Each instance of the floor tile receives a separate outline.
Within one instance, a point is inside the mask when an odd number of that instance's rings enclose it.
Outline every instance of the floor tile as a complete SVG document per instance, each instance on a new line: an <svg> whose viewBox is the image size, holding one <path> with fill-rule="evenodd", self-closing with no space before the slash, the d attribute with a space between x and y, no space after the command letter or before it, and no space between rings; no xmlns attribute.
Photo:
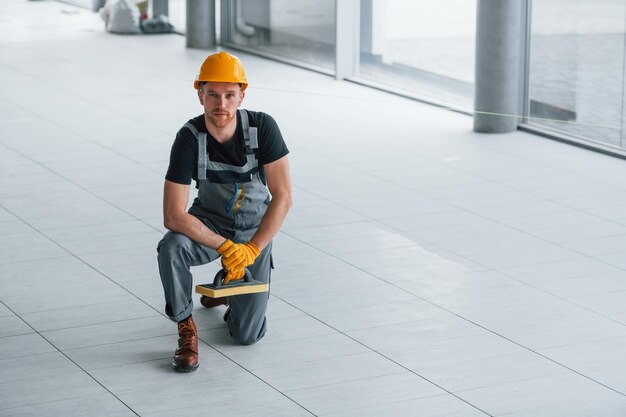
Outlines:
<svg viewBox="0 0 626 417"><path fill-rule="evenodd" d="M71 255L67 254L65 256L33 262L29 261L20 262L4 265L0 272L0 282L2 285L2 297L8 297L28 295L32 293L32 288L36 287L43 291L64 285L74 285L82 281L92 282L99 281L102 276L97 270L95 270Z"/></svg>
<svg viewBox="0 0 626 417"><path fill-rule="evenodd" d="M626 311L626 307L624 304L624 298L626 295L626 291L621 290L612 292L575 297L568 300L577 305L599 314L609 316L614 313L621 313Z"/></svg>
<svg viewBox="0 0 626 417"><path fill-rule="evenodd" d="M121 367L105 368L91 371L92 375L102 384L108 387L110 391L135 411L141 415L185 408L189 403L180 398L194 398L195 407L207 409L213 402L217 401L222 404L226 401L232 402L241 401L241 388L246 386L247 398L261 398L274 390L253 376L244 371L234 371L226 358L221 362L229 367L226 371L219 363L213 362L211 366L200 366L197 371L190 374L177 373L172 370L169 359L138 363Z"/></svg>
<svg viewBox="0 0 626 417"><path fill-rule="evenodd" d="M54 352L32 355L0 360L0 384L14 383L18 381L34 378L43 378L55 376L62 378L64 374L77 372L81 369L63 354L55 350ZM28 369L28 372L23 372L24 369Z"/></svg>
<svg viewBox="0 0 626 417"><path fill-rule="evenodd" d="M599 415L610 417L621 417L626 411L626 404L623 397L609 394L590 398L586 396L583 401L587 402L576 401L572 404L568 404L566 411L568 416L581 417L591 417ZM506 416L517 417L543 417L552 416L556 417L562 415L564 409L563 404L552 404L543 404L531 409L525 409L519 412L507 413Z"/></svg>
<svg viewBox="0 0 626 417"><path fill-rule="evenodd" d="M420 373L421 369L473 361L479 361L488 357L519 354L527 350L522 347L498 335L484 331L474 335L455 338L436 339L432 340L426 339L414 342L411 351L396 346L389 349L381 350L384 355L410 370Z"/></svg>
<svg viewBox="0 0 626 417"><path fill-rule="evenodd" d="M537 303L510 305L505 304L486 306L479 308L466 307L457 311L458 314L470 321L498 333L505 329L512 329L531 326L538 323L545 325L556 322L564 321L568 321L572 323L597 317L597 314L590 311L570 302L562 300L550 300Z"/></svg>
<svg viewBox="0 0 626 417"><path fill-rule="evenodd" d="M0 245L2 251L0 255L0 264L10 264L18 262L30 261L31 262L35 261L61 257L67 255L67 251L55 243L38 233L34 232L27 232L29 233L7 236Z"/></svg>
<svg viewBox="0 0 626 417"><path fill-rule="evenodd" d="M11 336L0 338L0 360L3 360L27 356L53 352L58 350L39 334L30 333L28 334Z"/></svg>
<svg viewBox="0 0 626 417"><path fill-rule="evenodd" d="M505 250L469 255L465 255L468 259L489 268L502 268L520 266L572 259L580 256L576 252L554 245L542 245L512 250Z"/></svg>
<svg viewBox="0 0 626 417"><path fill-rule="evenodd" d="M563 373L561 374L528 379L490 386L456 392L455 394L464 400L492 415L532 415L533 410L538 415L557 416L565 410L568 415L572 412L576 413L580 410L585 410L584 414L578 415L593 415L588 413L592 410L601 409L603 403L608 402L623 404L624 400L622 396L577 374L571 373Z"/></svg>
<svg viewBox="0 0 626 417"><path fill-rule="evenodd" d="M506 329L501 331L502 335L530 349L535 350L581 343L611 337L617 337L626 336L626 327L622 324L600 316L596 316L580 320L571 320L559 321L548 323L538 323L534 325L526 327L513 329Z"/></svg>
<svg viewBox="0 0 626 417"><path fill-rule="evenodd" d="M105 268L113 266L117 266L132 265L137 263L148 264L156 262L156 245L160 239L153 240L150 238L140 246L135 246L124 249L119 249L103 252L92 253L79 255L80 259L95 269Z"/></svg>
<svg viewBox="0 0 626 417"><path fill-rule="evenodd" d="M306 314L290 304L271 294L269 304L268 302L267 316L269 320L300 317Z"/></svg>
<svg viewBox="0 0 626 417"><path fill-rule="evenodd" d="M136 299L124 289L113 282L102 277L95 279L85 279L82 283L80 275L69 278L76 284L72 285L66 281L61 280L60 286L52 282L42 286L36 291L30 289L29 294L4 298L3 302L18 314L34 313L66 308L86 306L93 304L96 293L98 303L127 301L131 302ZM46 294L43 298L41 294Z"/></svg>
<svg viewBox="0 0 626 417"><path fill-rule="evenodd" d="M560 243L565 247L588 256L593 256L617 252L621 250L626 242L626 235L611 236L568 242Z"/></svg>
<svg viewBox="0 0 626 417"><path fill-rule="evenodd" d="M28 234L33 232L33 228L26 223L20 220L9 220L5 221L0 221L0 232L3 236L8 237L14 235L23 235Z"/></svg>
<svg viewBox="0 0 626 417"><path fill-rule="evenodd" d="M398 288L387 285L378 285L361 288L355 288L331 292L324 292L308 295L303 295L284 297L289 303L307 313L315 315L320 312L334 312L358 308L364 308L375 305L386 305L390 303L415 300L415 296Z"/></svg>
<svg viewBox="0 0 626 417"><path fill-rule="evenodd" d="M391 403L365 408L358 408L348 411L328 414L328 416L337 417L375 417L383 415L389 417L402 417L414 414L418 409L420 415L426 417L479 417L489 415L449 394L443 394L405 401L395 401Z"/></svg>
<svg viewBox="0 0 626 417"><path fill-rule="evenodd" d="M525 283L541 282L558 279L618 271L617 267L609 265L600 261L585 257L574 258L558 261L520 266L500 268L498 270Z"/></svg>
<svg viewBox="0 0 626 417"><path fill-rule="evenodd" d="M35 332L32 328L21 318L15 315L11 315L2 318L2 324L0 327L0 338L2 337L20 335L26 334Z"/></svg>
<svg viewBox="0 0 626 417"><path fill-rule="evenodd" d="M0 416L15 417L26 417L42 415L53 417L81 417L88 415L91 417L131 417L136 415L133 411L128 408L120 401L108 393L105 393L74 398L69 399L55 400L42 403L0 410Z"/></svg>
<svg viewBox="0 0 626 417"><path fill-rule="evenodd" d="M5 317L9 317L14 315L15 314L4 305L5 304L0 303L0 318Z"/></svg>
<svg viewBox="0 0 626 417"><path fill-rule="evenodd" d="M257 369L253 373L280 391L296 390L324 385L343 383L369 378L406 372L405 369L376 353L364 353L359 354L286 365L279 365L274 367Z"/></svg>
<svg viewBox="0 0 626 417"><path fill-rule="evenodd" d="M107 392L101 394L85 396L75 398L49 401L42 403L0 410L0 416L15 417L28 417L41 415L45 415L51 417L81 417L88 415L91 417L132 417L137 415L117 399Z"/></svg>
<svg viewBox="0 0 626 417"><path fill-rule="evenodd" d="M475 207L467 210L471 212L471 213L485 217L492 220L503 222L520 217L525 217L533 215L546 215L560 213L567 208L560 204L537 199L540 201L519 204L499 205L493 206Z"/></svg>
<svg viewBox="0 0 626 417"><path fill-rule="evenodd" d="M440 389L412 373L406 372L396 374L336 384L332 384L298 390L288 390L287 395L318 416L337 412L348 411L358 407L364 408L387 403L391 403L415 399L444 393Z"/></svg>
<svg viewBox="0 0 626 417"><path fill-rule="evenodd" d="M557 301L556 297L541 290L515 280L493 271L484 271L474 273L453 275L440 278L424 278L399 283L400 287L433 304L459 314L491 308L498 306L512 306Z"/></svg>
<svg viewBox="0 0 626 417"><path fill-rule="evenodd" d="M428 380L453 392L493 385L498 385L507 382L563 373L565 368L553 362L534 353L526 351L522 351L511 355L492 356L461 362L432 367L423 368L418 371L420 375Z"/></svg>
<svg viewBox="0 0 626 417"><path fill-rule="evenodd" d="M85 305L37 312L33 313L26 313L21 316L28 324L38 331L45 331L79 327L102 323L112 322L145 317L157 316L161 316L160 312L156 311L141 301L136 299L127 299L120 301L116 301L101 303L97 302Z"/></svg>
<svg viewBox="0 0 626 417"><path fill-rule="evenodd" d="M447 317L428 319L412 322L347 332L347 335L373 350L384 352L402 347L408 353L413 352L418 347L425 343L452 338L460 338L484 333L483 329L467 321L455 316L451 315Z"/></svg>
<svg viewBox="0 0 626 417"><path fill-rule="evenodd" d="M308 337L312 337L333 334L337 331L317 318L306 316L298 316L293 318L286 318L273 320L268 323L266 337L268 341L275 342L279 342Z"/></svg>
<svg viewBox="0 0 626 417"><path fill-rule="evenodd" d="M448 316L449 313L433 305L421 300L411 300L413 301L398 302L391 304L374 305L366 307L346 310L323 312L318 312L316 315L321 321L334 328L342 332L403 323L408 323L419 320Z"/></svg>
<svg viewBox="0 0 626 417"><path fill-rule="evenodd" d="M60 243L64 248L74 254L79 256L97 253L108 253L119 250L136 248L142 246L148 247L154 249L162 237L161 233L153 230L141 233L135 233L131 235L111 236L92 238L84 238L80 240L64 241Z"/></svg>
<svg viewBox="0 0 626 417"><path fill-rule="evenodd" d="M626 290L626 272L622 271L602 274L596 274L570 278L551 280L544 283L538 282L533 284L533 286L560 297L567 299L584 296L622 291Z"/></svg>
<svg viewBox="0 0 626 417"><path fill-rule="evenodd" d="M142 416L151 417L167 417L171 416L173 411L180 415L192 417L201 417L206 415L208 409L217 414L221 415L237 417L260 417L264 416L281 417L310 417L314 415L282 394L266 388L257 395L250 395L240 396L235 400L230 396L220 398L211 396L206 405L202 404L173 410L151 412L142 414Z"/></svg>
<svg viewBox="0 0 626 417"><path fill-rule="evenodd" d="M482 218L482 221L449 226L441 226L417 230L408 230L406 233L416 239L431 243L436 243L453 241L465 239L480 238L485 238L509 234L512 232L511 228L501 223Z"/></svg>
<svg viewBox="0 0 626 417"><path fill-rule="evenodd" d="M283 341L272 342L267 339L252 346L241 346L235 345L229 340L225 343L221 342L215 343L208 338L202 337L216 349L245 368L252 371L263 368L288 365L292 364L359 354L369 352L369 349L345 336L337 334L319 336Z"/></svg>
<svg viewBox="0 0 626 417"><path fill-rule="evenodd" d="M561 233L567 233L568 230L575 234L579 231L583 234L585 229L592 233L594 228L592 225L599 223L600 219L596 217L582 212L571 210L567 210L562 212L534 215L507 219L503 222L508 226L520 231L531 232L535 235L553 241L550 237L555 238Z"/></svg>
<svg viewBox="0 0 626 417"><path fill-rule="evenodd" d="M347 292L356 287L360 288L364 288L380 286L382 282L379 278L371 274L348 265L331 269L320 274L311 275L302 275L297 272L277 271L272 274L271 292L277 296L286 299L293 297L299 297L318 294L327 294L335 292Z"/></svg>
<svg viewBox="0 0 626 417"><path fill-rule="evenodd" d="M607 264L610 266L613 266L623 270L626 269L626 259L624 258L625 252L620 250L620 251L599 254L593 256L593 260L594 259Z"/></svg>
<svg viewBox="0 0 626 417"><path fill-rule="evenodd" d="M441 242L437 245L463 256L475 254L505 250L516 250L541 245L546 243L542 240L521 232L512 231L509 233L498 234L492 236Z"/></svg>
<svg viewBox="0 0 626 417"><path fill-rule="evenodd" d="M377 252L382 250L412 246L416 245L414 241L397 233L389 231L380 230L368 236L364 236L341 238L336 238L331 241L326 241L319 243L312 243L312 246L317 247L321 250L339 257L340 255L358 252Z"/></svg>
<svg viewBox="0 0 626 417"><path fill-rule="evenodd" d="M288 217L283 224L282 229L287 232L294 230L319 226L328 226L338 224L348 223L358 221L366 221L370 219L355 212L347 210L335 204L324 202L316 204L302 207L300 211L295 212Z"/></svg>
<svg viewBox="0 0 626 417"><path fill-rule="evenodd" d="M586 375L588 375L590 370L597 370L594 373L594 379L603 381L602 374L597 371L604 370L605 375L609 376L608 370L612 369L622 373L626 359L626 337L621 336L594 340L576 344L572 344L539 350L539 353L551 359ZM614 388L619 390L618 386Z"/></svg>
<svg viewBox="0 0 626 417"><path fill-rule="evenodd" d="M622 236L626 234L626 228L622 225L607 221L600 221L597 220L592 223L587 221L585 224L569 225L565 227L553 227L532 231L532 234L536 236L552 242L568 244L573 248L578 247L585 241L595 239L604 239L612 237Z"/></svg>
<svg viewBox="0 0 626 417"><path fill-rule="evenodd" d="M59 384L59 375L54 375L43 377L26 379L0 384L0 396L3 400L0 410L0 414L6 409L44 403L48 402L102 394L106 392L100 385L89 376L80 370L75 372L63 374L63 383Z"/></svg>
<svg viewBox="0 0 626 417"><path fill-rule="evenodd" d="M63 350L87 347L134 340L167 335L176 332L173 324L163 317L160 316L156 317L152 317L97 324L80 327L80 331L74 328L41 332L43 336L59 349Z"/></svg>
<svg viewBox="0 0 626 417"><path fill-rule="evenodd" d="M293 236L299 240L310 243L332 241L336 239L359 237L367 237L375 236L382 231L386 230L375 222L371 221L347 223L337 225L317 227L297 229L289 234Z"/></svg>

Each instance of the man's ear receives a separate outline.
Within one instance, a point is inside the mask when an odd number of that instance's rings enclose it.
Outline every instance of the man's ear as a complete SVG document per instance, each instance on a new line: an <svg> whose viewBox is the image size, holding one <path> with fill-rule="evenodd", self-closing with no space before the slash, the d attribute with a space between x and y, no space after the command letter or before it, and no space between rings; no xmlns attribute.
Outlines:
<svg viewBox="0 0 626 417"><path fill-rule="evenodd" d="M241 91L240 96L240 103L238 104L241 104L242 103L244 98L245 98L245 91Z"/></svg>
<svg viewBox="0 0 626 417"><path fill-rule="evenodd" d="M203 98L203 86L201 86L200 89L197 90L198 97L201 105L204 105Z"/></svg>

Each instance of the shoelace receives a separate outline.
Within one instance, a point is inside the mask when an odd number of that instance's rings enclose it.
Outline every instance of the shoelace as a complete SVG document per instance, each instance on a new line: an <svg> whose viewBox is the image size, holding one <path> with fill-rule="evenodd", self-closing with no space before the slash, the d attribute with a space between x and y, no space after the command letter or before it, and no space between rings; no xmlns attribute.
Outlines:
<svg viewBox="0 0 626 417"><path fill-rule="evenodd" d="M180 323L178 327L179 334L186 333L190 332L193 333L193 330L191 326L186 322L184 323Z"/></svg>
<svg viewBox="0 0 626 417"><path fill-rule="evenodd" d="M196 353L194 349L192 349L192 340L191 338L187 338L182 340L182 342L181 344L181 339L179 339L179 348L181 351L188 350L193 352Z"/></svg>
<svg viewBox="0 0 626 417"><path fill-rule="evenodd" d="M193 331L192 327L185 323L179 325L179 347L182 351L182 349L187 349L195 352L191 345L192 345L193 337L195 336L195 332Z"/></svg>

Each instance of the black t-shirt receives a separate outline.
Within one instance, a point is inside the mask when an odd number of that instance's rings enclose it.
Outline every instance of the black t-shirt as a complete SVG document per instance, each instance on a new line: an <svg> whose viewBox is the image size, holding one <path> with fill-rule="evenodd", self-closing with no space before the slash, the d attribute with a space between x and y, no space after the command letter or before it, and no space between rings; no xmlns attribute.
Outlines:
<svg viewBox="0 0 626 417"><path fill-rule="evenodd" d="M171 150L169 167L165 178L170 181L181 184L189 185L192 179L197 182L198 142L193 133L188 128L184 127L178 131ZM273 118L267 114L259 112L248 111L250 125L258 128L258 136L259 148L256 152L260 165L271 163L281 158L289 153L277 124ZM237 127L233 139L223 144L215 140L207 130L203 114L188 121L200 132L207 134L207 151L211 161L238 166L242 166L246 163L244 139L239 112L237 112Z"/></svg>

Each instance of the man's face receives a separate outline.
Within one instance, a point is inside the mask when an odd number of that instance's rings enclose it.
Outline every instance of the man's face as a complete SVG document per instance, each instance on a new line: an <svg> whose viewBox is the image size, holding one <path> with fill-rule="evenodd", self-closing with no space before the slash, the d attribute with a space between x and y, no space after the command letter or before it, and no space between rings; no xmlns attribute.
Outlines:
<svg viewBox="0 0 626 417"><path fill-rule="evenodd" d="M200 102L203 106L207 122L218 128L223 128L227 126L235 120L237 108L241 105L245 94L241 89L240 85L236 83L212 82L206 82L198 91Z"/></svg>

